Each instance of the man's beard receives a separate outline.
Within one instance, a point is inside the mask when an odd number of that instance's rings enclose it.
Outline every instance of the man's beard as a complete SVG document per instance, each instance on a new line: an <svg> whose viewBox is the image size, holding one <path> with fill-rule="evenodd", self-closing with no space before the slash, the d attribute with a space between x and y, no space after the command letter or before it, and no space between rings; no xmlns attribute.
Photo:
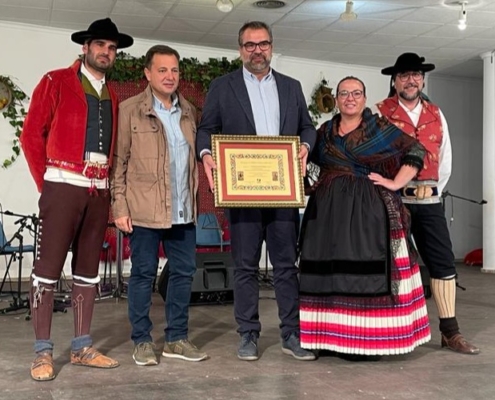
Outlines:
<svg viewBox="0 0 495 400"><path fill-rule="evenodd" d="M96 57L88 55L86 58L86 63L93 69L102 73L106 73L113 65L113 64L108 58L108 62L104 64L104 63L99 62Z"/></svg>
<svg viewBox="0 0 495 400"><path fill-rule="evenodd" d="M416 100L420 95L421 93L419 89L414 93L412 94L408 94L405 90L400 92L399 91L399 96L404 99L410 101Z"/></svg>
<svg viewBox="0 0 495 400"><path fill-rule="evenodd" d="M249 70L250 69L254 71L262 71L266 69L266 68L270 66L271 59L270 59L263 55L260 56L265 60L261 62L253 62L250 58L246 64L250 68L246 68Z"/></svg>

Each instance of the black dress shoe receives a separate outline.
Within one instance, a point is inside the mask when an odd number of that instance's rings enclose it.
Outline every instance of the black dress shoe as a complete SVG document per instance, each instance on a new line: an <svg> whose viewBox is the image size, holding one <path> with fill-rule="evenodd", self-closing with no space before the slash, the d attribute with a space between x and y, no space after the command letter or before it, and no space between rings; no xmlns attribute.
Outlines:
<svg viewBox="0 0 495 400"><path fill-rule="evenodd" d="M441 337L441 348L446 347L451 350L462 354L475 355L480 354L480 349L470 343L466 340L462 334L458 333L453 336L449 339L442 334Z"/></svg>

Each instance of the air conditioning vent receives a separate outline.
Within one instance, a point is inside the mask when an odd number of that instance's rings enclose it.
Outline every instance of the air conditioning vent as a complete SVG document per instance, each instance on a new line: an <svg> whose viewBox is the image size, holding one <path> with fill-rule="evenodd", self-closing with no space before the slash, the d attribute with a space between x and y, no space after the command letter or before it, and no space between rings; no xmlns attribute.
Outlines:
<svg viewBox="0 0 495 400"><path fill-rule="evenodd" d="M286 3L284 1L272 0L268 0L264 1L257 1L253 3L254 6L260 8L271 9L275 9L279 8L284 7Z"/></svg>

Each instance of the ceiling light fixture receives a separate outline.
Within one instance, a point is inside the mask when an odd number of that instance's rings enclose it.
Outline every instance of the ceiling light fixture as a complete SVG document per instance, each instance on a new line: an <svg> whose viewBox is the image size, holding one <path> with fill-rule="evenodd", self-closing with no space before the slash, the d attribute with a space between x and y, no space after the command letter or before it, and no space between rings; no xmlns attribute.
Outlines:
<svg viewBox="0 0 495 400"><path fill-rule="evenodd" d="M340 14L340 20L345 21L350 21L355 20L357 19L357 15L353 10L354 3L350 0L347 0L345 12L344 12Z"/></svg>
<svg viewBox="0 0 495 400"><path fill-rule="evenodd" d="M234 7L232 0L217 0L216 5L216 6L219 11L227 13L231 11Z"/></svg>
<svg viewBox="0 0 495 400"><path fill-rule="evenodd" d="M467 2L463 2L465 1L461 2L460 1L461 9L459 13L458 28L460 30L465 30L467 26L467 15L466 6Z"/></svg>

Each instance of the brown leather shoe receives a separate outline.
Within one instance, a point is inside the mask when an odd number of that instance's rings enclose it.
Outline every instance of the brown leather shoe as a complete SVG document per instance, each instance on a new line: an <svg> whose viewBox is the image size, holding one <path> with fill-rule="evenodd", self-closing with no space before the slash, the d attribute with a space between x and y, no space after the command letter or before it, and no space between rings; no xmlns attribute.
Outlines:
<svg viewBox="0 0 495 400"><path fill-rule="evenodd" d="M34 361L32 362L30 371L32 379L39 381L46 381L53 380L55 377L53 361L52 354L48 352L44 352L38 354Z"/></svg>
<svg viewBox="0 0 495 400"><path fill-rule="evenodd" d="M480 353L480 349L470 343L466 340L462 334L458 333L452 337L453 338L448 339L442 334L441 344L442 348L446 347L453 351L463 354L476 355Z"/></svg>
<svg viewBox="0 0 495 400"><path fill-rule="evenodd" d="M104 355L97 350L93 346L89 347L86 347L76 352L72 351L71 354L71 363L74 365L78 365L91 367L98 368L115 368L119 366L118 361L112 359Z"/></svg>

